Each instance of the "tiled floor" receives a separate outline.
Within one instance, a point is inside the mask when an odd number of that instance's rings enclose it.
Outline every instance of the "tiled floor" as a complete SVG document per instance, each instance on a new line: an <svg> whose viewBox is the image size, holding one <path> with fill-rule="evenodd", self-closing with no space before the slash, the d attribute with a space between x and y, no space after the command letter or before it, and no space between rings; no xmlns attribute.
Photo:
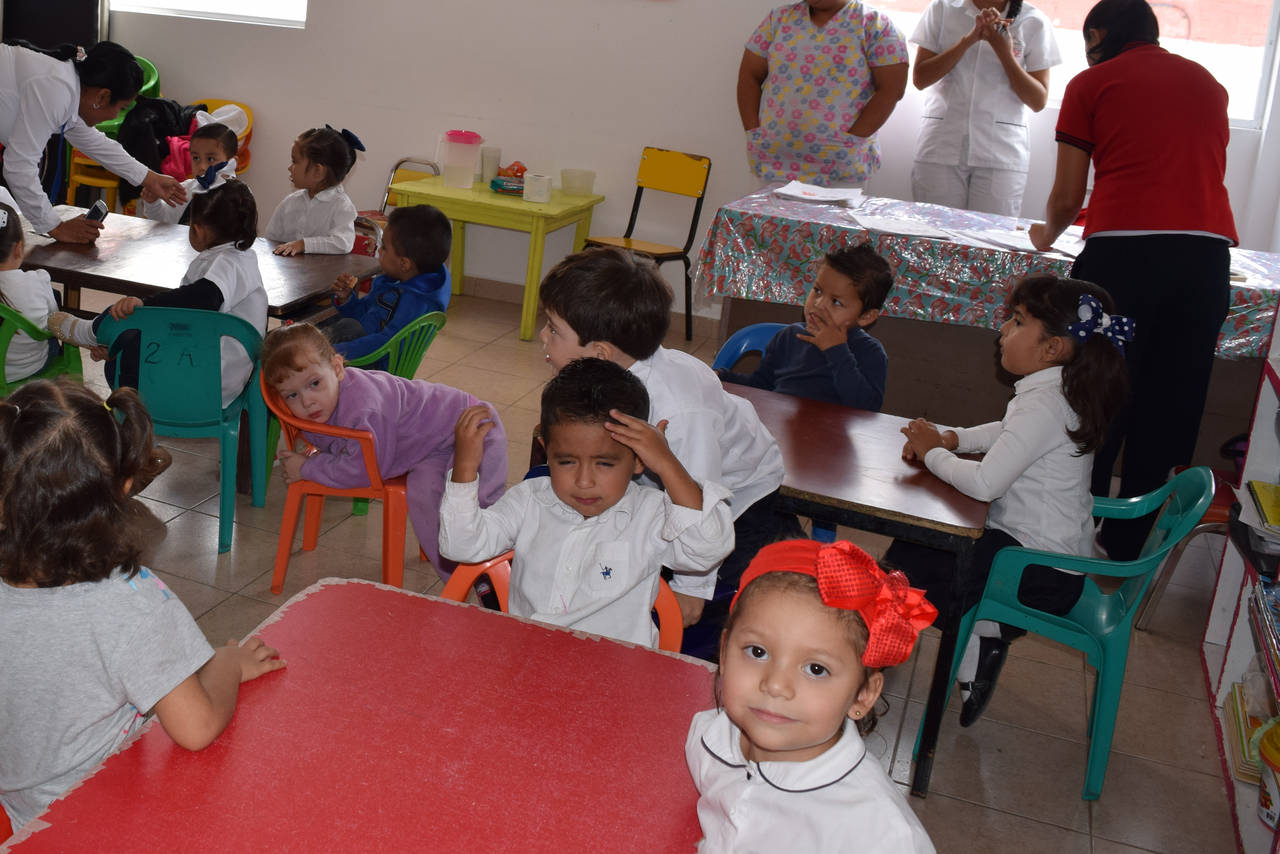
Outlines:
<svg viewBox="0 0 1280 854"><path fill-rule="evenodd" d="M1085 767L1087 698L1093 676L1078 653L1032 636L1015 644L992 705L978 725L961 730L954 712L944 719L929 798L910 800L941 852L1035 852L1113 854L1139 851L1204 853L1234 850L1234 840L1199 660L1199 637L1206 618L1217 544L1206 536L1188 550L1148 632L1135 634L1104 795L1092 804L1079 799ZM380 508L375 504L367 517L354 517L347 502L328 501L318 550L304 554L296 542L283 595L272 596L269 587L284 493L279 477L272 479L265 509L238 502L233 549L217 555L217 444L212 440L165 440L175 455L174 467L146 490L144 497L167 527L167 537L145 557L187 605L213 643L244 636L296 591L324 575L380 578ZM537 343L518 340L519 306L460 296L450 307L448 324L426 356L418 376L463 388L496 405L510 438L510 481L523 476L541 386L549 374ZM895 780L905 785L937 642L936 634L926 634L915 657L889 674L885 696L888 709L870 743ZM436 574L417 559L411 534L406 557L405 587L431 593L441 586ZM676 332L668 341L710 362L718 342L705 339L685 343ZM844 531L877 555L887 543L881 538Z"/></svg>

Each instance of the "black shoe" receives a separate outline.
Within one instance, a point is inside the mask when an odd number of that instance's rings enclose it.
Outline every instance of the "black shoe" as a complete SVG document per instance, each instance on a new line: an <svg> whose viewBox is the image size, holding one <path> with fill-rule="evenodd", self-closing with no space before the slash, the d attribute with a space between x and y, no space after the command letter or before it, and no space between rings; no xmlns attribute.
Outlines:
<svg viewBox="0 0 1280 854"><path fill-rule="evenodd" d="M960 726L969 727L980 718L994 693L997 679L1006 657L1008 642L1000 638L981 637L979 644L978 661L974 681L960 685L969 691L969 697L964 701L960 716Z"/></svg>

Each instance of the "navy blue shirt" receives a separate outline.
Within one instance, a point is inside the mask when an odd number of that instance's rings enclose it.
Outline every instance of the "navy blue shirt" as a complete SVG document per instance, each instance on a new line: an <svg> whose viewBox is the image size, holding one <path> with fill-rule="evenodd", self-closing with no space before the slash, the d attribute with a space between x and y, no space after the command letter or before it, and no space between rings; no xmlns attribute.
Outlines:
<svg viewBox="0 0 1280 854"><path fill-rule="evenodd" d="M379 275L373 279L370 292L361 298L357 293L337 307L340 315L358 320L368 334L363 337L334 345L336 351L346 359L355 359L377 350L405 326L421 316L436 311L446 311L451 294L451 278L443 265L436 269L404 281L396 280L386 275Z"/></svg>
<svg viewBox="0 0 1280 854"><path fill-rule="evenodd" d="M806 331L805 323L795 323L779 331L767 346L755 373L741 374L725 371L719 372L720 377L727 381L871 411L879 411L882 406L887 375L887 356L881 343L860 327L850 328L846 345L838 345L823 351L796 336Z"/></svg>

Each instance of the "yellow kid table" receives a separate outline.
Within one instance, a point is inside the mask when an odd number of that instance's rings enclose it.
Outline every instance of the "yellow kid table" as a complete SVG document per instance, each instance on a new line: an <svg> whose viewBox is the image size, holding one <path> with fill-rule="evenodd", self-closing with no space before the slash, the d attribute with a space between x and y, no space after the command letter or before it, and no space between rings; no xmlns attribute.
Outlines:
<svg viewBox="0 0 1280 854"><path fill-rule="evenodd" d="M573 252L582 250L589 232L593 207L605 199L599 195L572 196L553 189L550 202L543 204L528 202L519 197L500 194L481 184L465 189L445 186L441 177L432 176L422 179L397 183L390 185L391 201L398 206L430 204L441 210L452 222L453 230L450 264L454 293L461 293L464 278L465 230L467 222L527 232L531 236L521 317L520 336L523 341L533 338L538 304L538 297L546 234L571 224L575 225Z"/></svg>

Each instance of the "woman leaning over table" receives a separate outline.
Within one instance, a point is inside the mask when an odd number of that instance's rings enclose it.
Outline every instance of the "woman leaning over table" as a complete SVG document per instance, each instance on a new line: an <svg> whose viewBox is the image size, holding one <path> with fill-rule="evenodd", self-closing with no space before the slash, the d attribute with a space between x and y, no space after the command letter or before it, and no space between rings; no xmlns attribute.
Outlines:
<svg viewBox="0 0 1280 854"><path fill-rule="evenodd" d="M739 72L737 99L747 141L748 158L755 174L765 182L797 180L829 187L859 187L880 167L879 148L875 136L905 92L908 70L905 40L886 15L865 6L858 0L805 0L773 10L753 33L746 46Z"/></svg>
<svg viewBox="0 0 1280 854"><path fill-rule="evenodd" d="M1032 225L1029 237L1043 250L1075 219L1084 199L1090 159L1096 172L1085 224L1086 245L1072 268L1072 276L1099 284L1114 296L1118 312L1136 320L1136 337L1127 351L1131 395L1093 466L1092 493L1108 495L1113 464L1123 446L1120 497L1150 492L1166 479L1172 467L1190 462L1198 434L1218 335L1228 309L1230 248L1238 240L1223 178L1229 134L1226 91L1202 66L1159 48L1156 15L1144 0L1102 0L1089 11L1083 25L1089 66L1067 85L1057 127L1057 169L1043 224ZM1114 560L1136 558L1151 524L1149 519L1104 524L1099 540Z"/></svg>
<svg viewBox="0 0 1280 854"><path fill-rule="evenodd" d="M62 241L84 243L94 242L103 224L80 217L62 222L41 188L37 165L51 136L62 133L68 142L126 181L141 186L145 200L185 201L185 191L175 179L153 172L127 154L119 144L92 126L115 117L137 95L143 82L141 69L130 51L112 42L99 42L86 53L68 44L47 52L24 43L0 44L0 142L3 146L3 179L32 227Z"/></svg>

